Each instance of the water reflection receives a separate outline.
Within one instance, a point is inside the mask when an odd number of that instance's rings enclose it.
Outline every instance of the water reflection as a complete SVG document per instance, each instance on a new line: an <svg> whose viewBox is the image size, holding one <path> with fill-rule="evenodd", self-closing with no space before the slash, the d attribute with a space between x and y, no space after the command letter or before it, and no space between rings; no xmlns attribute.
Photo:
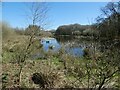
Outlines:
<svg viewBox="0 0 120 90"><path fill-rule="evenodd" d="M61 46L57 41L55 38L43 38L41 39L41 43L43 46L43 50L46 51L50 50L51 47L51 51L56 52L54 51L58 51L61 47Z"/></svg>
<svg viewBox="0 0 120 90"><path fill-rule="evenodd" d="M74 41L75 38L72 36L58 36L54 38L59 42L63 42L61 43L67 42Z"/></svg>
<svg viewBox="0 0 120 90"><path fill-rule="evenodd" d="M60 39L56 38L58 39L54 38L42 38L41 40L41 44L43 44L43 49L44 51L48 51L49 50L53 52L58 52L62 47L64 49L66 53L74 56L79 56L77 57L82 56L83 56L84 53L83 50L84 47L80 45L82 44L79 44L71 38L62 38Z"/></svg>
<svg viewBox="0 0 120 90"><path fill-rule="evenodd" d="M50 51L54 53L58 52L62 47L62 50L65 50L65 53L70 54L70 55L80 57L84 55L84 50L85 48L89 48L89 52L91 56L92 54L94 57L94 53L100 53L100 52L105 54L108 50L110 54L111 53L117 53L114 55L119 56L120 54L119 50L120 48L120 40L115 40L111 42L111 41L109 42L105 40L106 41L101 40L97 39L99 40L86 39L88 40L80 38L69 37L67 36L68 37L64 37L50 38L42 38L40 42L43 46L43 50L46 52ZM44 58L42 59L46 58L44 54L42 53L38 53L34 55L31 57L36 58ZM109 57L111 56L113 55L109 55Z"/></svg>
<svg viewBox="0 0 120 90"><path fill-rule="evenodd" d="M83 56L84 52L83 53L83 48L79 47L75 47L71 48L67 47L69 48L66 48L66 52L71 55L76 56L78 57Z"/></svg>

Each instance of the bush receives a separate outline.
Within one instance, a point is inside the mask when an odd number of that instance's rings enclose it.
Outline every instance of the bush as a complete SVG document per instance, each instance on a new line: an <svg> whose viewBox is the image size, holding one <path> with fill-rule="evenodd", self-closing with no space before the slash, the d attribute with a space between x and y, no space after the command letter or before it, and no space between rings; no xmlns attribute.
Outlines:
<svg viewBox="0 0 120 90"><path fill-rule="evenodd" d="M11 28L9 24L5 22L0 23L2 24L2 36L3 40L7 39L11 37L14 37L16 35L15 31Z"/></svg>

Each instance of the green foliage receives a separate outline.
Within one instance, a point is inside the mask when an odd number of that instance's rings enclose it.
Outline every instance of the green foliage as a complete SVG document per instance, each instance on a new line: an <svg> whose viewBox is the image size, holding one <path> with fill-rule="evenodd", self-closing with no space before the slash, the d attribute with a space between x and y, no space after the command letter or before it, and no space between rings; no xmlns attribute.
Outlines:
<svg viewBox="0 0 120 90"><path fill-rule="evenodd" d="M2 76L2 83L7 83L8 78L8 74L7 73L3 73Z"/></svg>
<svg viewBox="0 0 120 90"><path fill-rule="evenodd" d="M6 86L8 82L8 73L2 73L2 89L6 88Z"/></svg>

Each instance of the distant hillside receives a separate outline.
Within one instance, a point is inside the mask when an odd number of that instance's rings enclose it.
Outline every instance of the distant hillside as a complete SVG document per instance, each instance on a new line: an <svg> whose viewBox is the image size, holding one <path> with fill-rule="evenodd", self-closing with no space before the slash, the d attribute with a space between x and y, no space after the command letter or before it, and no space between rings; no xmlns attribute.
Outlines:
<svg viewBox="0 0 120 90"><path fill-rule="evenodd" d="M85 25L75 24L72 24L68 25L63 25L58 27L55 33L55 35L92 35L94 30L92 30L92 26L90 25Z"/></svg>

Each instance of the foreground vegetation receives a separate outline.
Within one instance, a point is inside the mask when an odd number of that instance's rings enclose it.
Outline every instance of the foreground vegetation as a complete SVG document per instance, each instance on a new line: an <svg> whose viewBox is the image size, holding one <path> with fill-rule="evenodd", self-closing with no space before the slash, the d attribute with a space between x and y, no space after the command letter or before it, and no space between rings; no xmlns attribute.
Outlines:
<svg viewBox="0 0 120 90"><path fill-rule="evenodd" d="M100 90L103 88L112 88L119 89L120 87L120 61L119 63L120 57L120 49L119 45L120 45L119 35L119 26L115 27L114 24L114 20L116 21L117 25L118 25L119 21L119 12L115 13L113 13L106 19L103 18L97 25L94 26L95 30L99 30L100 35L96 38L97 34L95 37L92 33L93 40L89 47L84 48L84 55L81 57L74 57L65 53L64 48L61 48L58 53L54 53L49 50L48 52L44 52L41 44L40 43L40 38L44 36L44 34L41 35L41 29L40 27L36 25L35 21L33 18L33 23L28 26L25 30L25 32L19 31L20 30L15 30L9 26L3 23L3 31L2 33L3 37L2 46L3 50L2 55L2 66L3 70L2 77L3 88L15 88L13 87L22 88L85 88L89 89L90 88L94 88ZM31 78L34 73L39 73L44 81L46 82L44 83L40 82L39 84L35 84ZM44 57L40 58L33 58L33 55L37 53L42 53ZM107 31L103 32L101 28L105 27L103 26L106 26ZM114 28L108 30L107 28L112 24ZM117 21L116 18L112 19L111 19L113 15L117 16ZM95 44L99 41L99 45L97 48ZM111 20L111 24L106 24L106 23ZM114 35L110 34L114 31L118 33L114 33ZM49 37L53 35L49 34L50 35ZM113 7L113 4L109 4L112 5Z"/></svg>
<svg viewBox="0 0 120 90"><path fill-rule="evenodd" d="M41 44L39 43L39 39L34 37L33 42L28 51L25 51L25 47L28 45L29 41L29 36L19 35L13 31L11 31L15 33L9 33L8 39L7 37L3 38L3 51L2 55L3 61L2 59L3 65L2 63L3 72L2 76L3 88L12 88L16 87L25 88L37 88L41 87L42 88L40 85L34 84L32 80L31 81L31 76L36 72L41 73L41 75L45 76L44 78L48 84L46 84L46 88L100 88L99 90L104 87L109 88L120 88L119 79L120 74L119 71L119 52L116 52L115 45L111 48L111 52L109 48L103 51L105 52L101 52L98 50L94 52L92 51L96 48L90 48L88 51L86 48L86 53L83 57L77 58L79 57L74 57L64 53L64 49L62 49L57 53L47 52L43 52ZM35 53L39 53L41 52L44 53L44 58L39 58L33 59L32 56ZM26 60L22 62L24 55L26 55ZM22 72L21 69L21 64L22 66ZM8 30L11 32L10 28ZM16 38L13 37L16 36Z"/></svg>
<svg viewBox="0 0 120 90"><path fill-rule="evenodd" d="M3 75L2 79L3 83L3 87L11 88L15 87L28 88L37 88L40 86L35 84L34 84L32 80L31 79L32 74L36 72L37 72L41 73L47 77L43 78L48 82L48 85L45 86L48 88L99 88L103 87L112 88L119 88L120 86L119 81L119 77L120 73L118 71L118 66L119 64L111 60L115 59L113 60L118 59L118 56L114 56L114 58L109 60L108 61L108 57L106 57L106 55L98 53L93 57L86 56L84 57L79 58L70 56L65 54L64 53L62 50L59 52L55 54L54 53L52 54L51 52L45 53L45 58L43 59L39 59L39 58L34 60L31 58L30 57L25 61L24 66L22 69L21 76L21 80L19 83L19 77L20 63L21 62L15 61L20 58L16 57L17 59L14 59L17 53L13 51L11 53L11 50L9 51L4 50L3 55Z"/></svg>

